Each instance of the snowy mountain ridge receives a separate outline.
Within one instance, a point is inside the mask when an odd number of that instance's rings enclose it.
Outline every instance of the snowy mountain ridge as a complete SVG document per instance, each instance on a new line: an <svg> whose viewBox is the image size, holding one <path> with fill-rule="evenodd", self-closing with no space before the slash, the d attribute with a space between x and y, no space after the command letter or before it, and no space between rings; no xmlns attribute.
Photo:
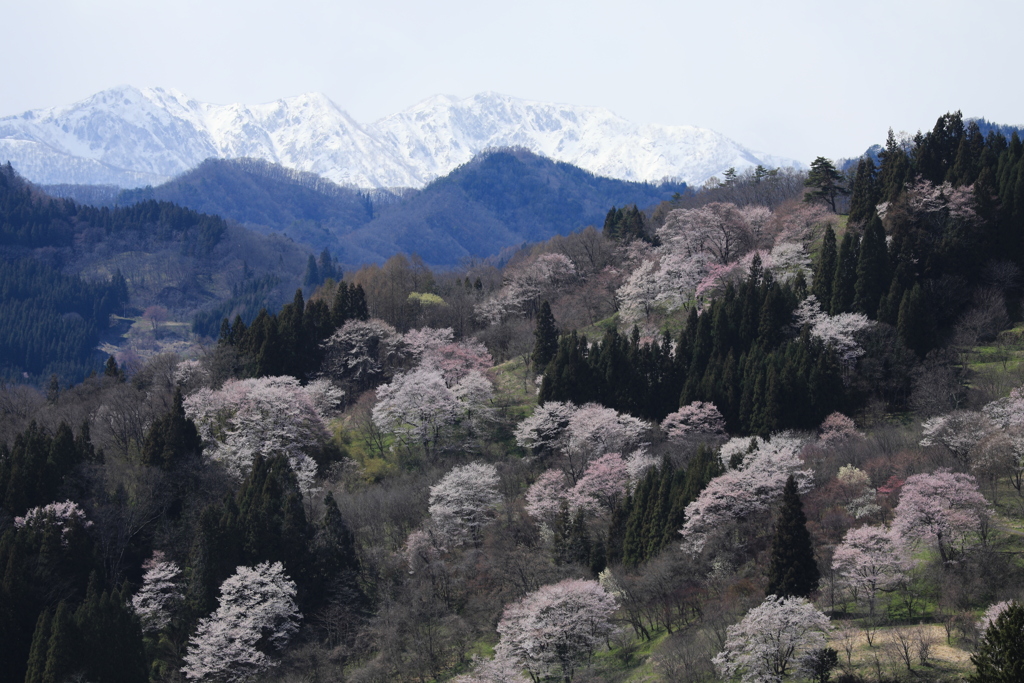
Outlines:
<svg viewBox="0 0 1024 683"><path fill-rule="evenodd" d="M639 125L602 108L535 102L489 92L463 99L438 95L371 124L360 124L323 94L310 93L259 105L201 103L174 89L121 87L106 90L77 103L0 118L0 161L10 160L21 174L37 183L113 184L125 187L158 184L195 167L205 159L253 157L325 177L339 184L368 188L421 187L492 147L522 147L542 156L576 165L598 175L627 180L657 182L669 177L696 185L732 166L738 170L759 164L769 167L803 167L799 162L754 152L714 131L688 126Z"/></svg>

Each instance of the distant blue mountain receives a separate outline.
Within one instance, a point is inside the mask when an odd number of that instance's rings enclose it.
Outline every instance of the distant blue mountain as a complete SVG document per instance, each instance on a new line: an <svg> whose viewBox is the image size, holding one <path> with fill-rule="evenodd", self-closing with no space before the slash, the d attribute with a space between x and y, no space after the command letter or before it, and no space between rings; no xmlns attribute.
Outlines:
<svg viewBox="0 0 1024 683"><path fill-rule="evenodd" d="M610 207L632 204L647 208L686 190L685 183L648 184L600 177L567 163L556 162L519 148L487 151L421 190L408 190L398 194L383 190L367 192L339 186L319 177L256 160L210 160L160 186L118 192L87 186L50 186L46 190L83 201L122 205L149 199L169 201L205 213L221 215L262 231L282 233L319 251L328 248L341 263L351 266L367 262L380 262L397 253L418 254L429 266L453 266L466 258L484 258L526 242L541 241L591 225L601 226Z"/></svg>

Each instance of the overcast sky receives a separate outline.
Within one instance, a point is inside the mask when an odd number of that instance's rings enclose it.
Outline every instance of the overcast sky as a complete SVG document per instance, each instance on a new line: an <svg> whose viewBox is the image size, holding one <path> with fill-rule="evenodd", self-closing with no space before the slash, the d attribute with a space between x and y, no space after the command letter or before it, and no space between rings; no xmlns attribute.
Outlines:
<svg viewBox="0 0 1024 683"><path fill-rule="evenodd" d="M809 1L589 1L385 0L350 2L346 0L35 0L0 0L6 60L0 72L0 115L69 103L116 85L174 87L201 101L257 103L320 90L359 121L370 122L438 93L465 97L488 90L534 100L606 107L636 122L694 125L714 129L755 150L800 159L854 157L885 137L888 127L911 132L931 128L939 114L957 109L1001 123L1024 124L1024 90L1019 81L1024 3L1019 0Z"/></svg>

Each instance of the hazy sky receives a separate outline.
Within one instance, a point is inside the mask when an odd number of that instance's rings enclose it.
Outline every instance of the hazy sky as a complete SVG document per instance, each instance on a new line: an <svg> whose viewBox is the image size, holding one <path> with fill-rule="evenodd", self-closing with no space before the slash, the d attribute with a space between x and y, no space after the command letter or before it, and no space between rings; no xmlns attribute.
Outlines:
<svg viewBox="0 0 1024 683"><path fill-rule="evenodd" d="M1024 1L1014 0L826 1L595 1L379 0L375 2L232 0L0 0L6 60L0 72L0 115L73 102L116 84L174 87L202 101L260 103L309 91L323 92L360 122L370 122L440 92L464 97L488 90L534 100L602 106L637 122L695 125L714 129L753 149L809 161L819 154L833 158L858 155L871 144L883 141L888 128L910 131L930 129L939 115L955 109L1001 123L1024 124L1024 91L1019 82Z"/></svg>

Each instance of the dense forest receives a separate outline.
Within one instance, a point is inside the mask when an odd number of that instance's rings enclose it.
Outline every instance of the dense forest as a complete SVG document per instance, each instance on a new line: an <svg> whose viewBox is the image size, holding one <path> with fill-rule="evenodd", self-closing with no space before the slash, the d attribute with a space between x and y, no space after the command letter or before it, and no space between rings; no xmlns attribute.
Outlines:
<svg viewBox="0 0 1024 683"><path fill-rule="evenodd" d="M912 138L895 136L844 172L820 156L805 175L759 167L723 176L647 208L620 201L602 208L603 224L523 246L501 262L475 261L441 272L406 254L344 273L329 253L301 256L303 286L278 307L259 299L256 273L235 281L232 307L208 307L194 322L216 340L128 365L114 357L85 381L0 386L0 678L13 681L458 681L462 683L548 681L1015 681L1024 666L1024 308L1024 143L951 113ZM10 267L54 294L37 307L60 320L62 295L124 307L133 279L75 280L28 241L89 233L80 224L116 232L163 221L182 249L216 233L217 220L148 201L124 214L38 197L19 185L23 221L7 231L24 251ZM85 322L110 315L96 302Z"/></svg>
<svg viewBox="0 0 1024 683"><path fill-rule="evenodd" d="M198 315L197 333L216 336L221 316L230 313L252 319L263 306L279 307L301 282L308 252L297 246L248 232L221 219L162 201L148 200L117 208L95 207L45 195L24 181L9 164L0 168L0 324L0 378L26 380L42 385L54 374L60 383L76 383L101 368L106 356L95 351L101 340L123 331L117 327L150 307L164 311L161 317ZM202 327L203 320L215 317L211 330ZM322 262L332 275L333 259Z"/></svg>

